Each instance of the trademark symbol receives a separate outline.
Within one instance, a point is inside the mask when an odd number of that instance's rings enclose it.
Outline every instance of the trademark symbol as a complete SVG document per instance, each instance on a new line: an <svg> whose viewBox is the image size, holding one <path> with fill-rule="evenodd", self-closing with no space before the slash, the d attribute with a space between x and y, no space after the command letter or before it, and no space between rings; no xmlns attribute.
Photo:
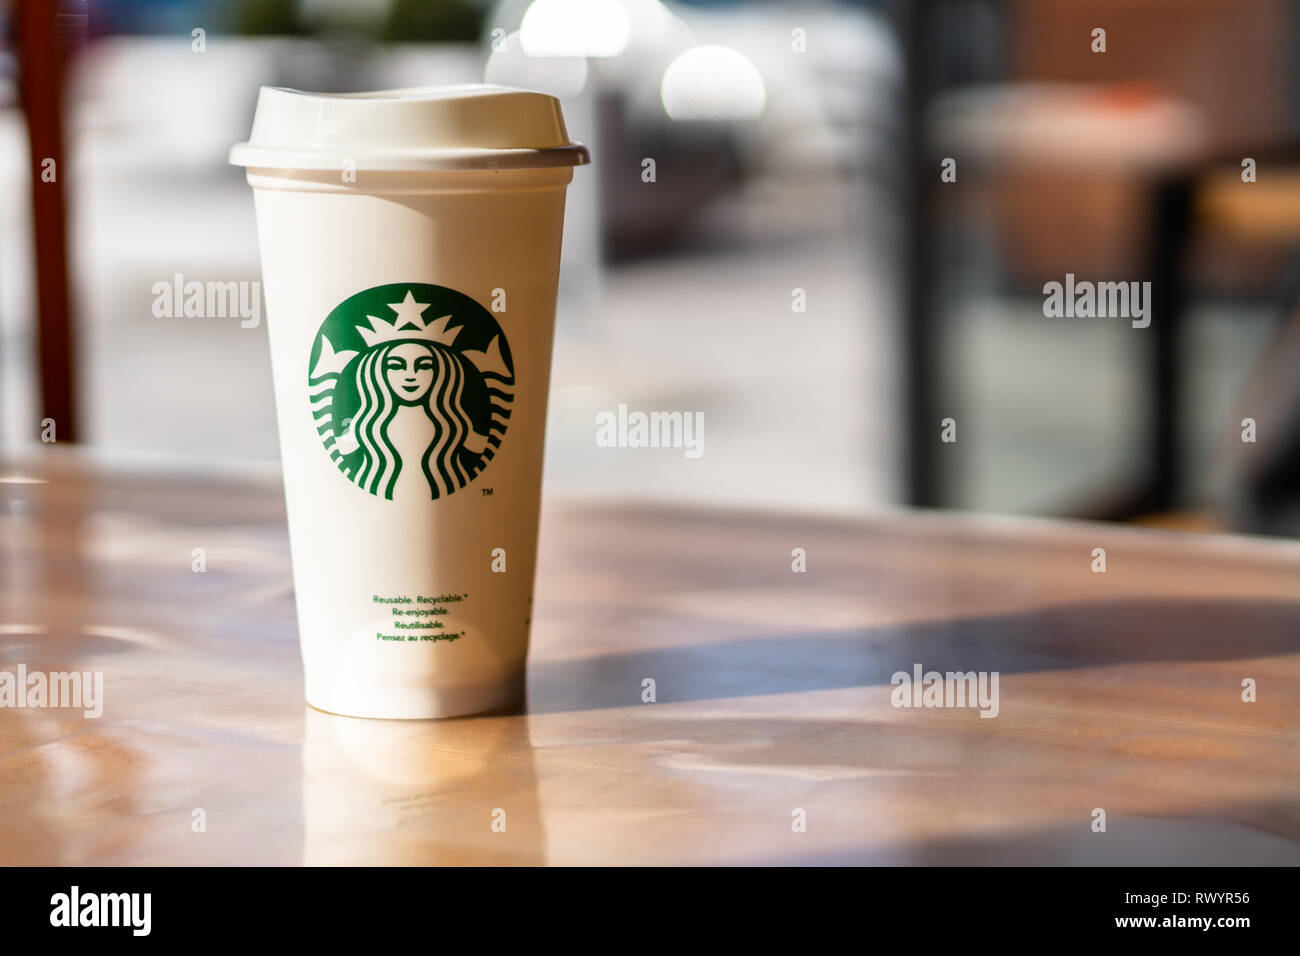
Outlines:
<svg viewBox="0 0 1300 956"><path fill-rule="evenodd" d="M482 496L491 496L493 493L493 489L489 488L485 488L481 490Z"/></svg>

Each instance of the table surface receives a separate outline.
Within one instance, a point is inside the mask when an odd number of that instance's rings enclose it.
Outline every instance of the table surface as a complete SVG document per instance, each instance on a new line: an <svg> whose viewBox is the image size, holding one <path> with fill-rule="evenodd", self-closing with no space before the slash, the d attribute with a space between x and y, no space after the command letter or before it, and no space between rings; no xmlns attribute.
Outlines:
<svg viewBox="0 0 1300 956"><path fill-rule="evenodd" d="M103 672L103 716L72 709L0 707L0 863L126 864L347 863L639 864L818 863L978 864L1151 863L1297 864L1300 848L1300 545L1090 525L901 512L847 519L635 505L547 502L526 705L515 713L441 721L368 721L323 714L303 704L281 490L276 478L105 465L53 450L0 469L0 670ZM894 708L892 674L927 670L998 672L999 714L990 720L973 708ZM1093 573L1093 548L1106 549L1107 573ZM807 572L792 571L792 549L806 549ZM1242 701L1244 678L1256 681L1257 701ZM206 572L193 571L194 548L205 549ZM645 679L655 680L655 702L642 702Z"/></svg>

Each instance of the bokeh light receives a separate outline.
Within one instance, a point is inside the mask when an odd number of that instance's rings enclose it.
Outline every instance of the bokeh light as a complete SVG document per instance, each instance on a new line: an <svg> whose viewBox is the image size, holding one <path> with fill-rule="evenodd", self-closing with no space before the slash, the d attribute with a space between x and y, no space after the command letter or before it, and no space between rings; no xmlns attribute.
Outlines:
<svg viewBox="0 0 1300 956"><path fill-rule="evenodd" d="M525 13L519 30L523 52L532 57L611 57L620 55L627 48L630 37L629 19L623 5L609 0L534 0Z"/></svg>
<svg viewBox="0 0 1300 956"><path fill-rule="evenodd" d="M701 45L686 51L671 62L664 73L661 86L661 97L665 111L674 120L701 120L724 121L753 119L761 115L766 104L766 90L761 74L749 59L734 49L719 45Z"/></svg>
<svg viewBox="0 0 1300 956"><path fill-rule="evenodd" d="M511 33L491 53L485 67L484 80L490 84L535 90L561 97L577 96L585 88L588 77L588 66L585 58L578 56L531 56L523 51L519 33Z"/></svg>

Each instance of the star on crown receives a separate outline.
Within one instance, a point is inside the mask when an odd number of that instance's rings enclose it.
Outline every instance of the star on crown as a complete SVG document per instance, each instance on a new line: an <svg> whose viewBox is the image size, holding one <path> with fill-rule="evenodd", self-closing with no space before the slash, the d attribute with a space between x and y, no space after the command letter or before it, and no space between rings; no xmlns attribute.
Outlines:
<svg viewBox="0 0 1300 956"><path fill-rule="evenodd" d="M370 329L358 325L357 330L368 347L392 341L418 339L451 345L459 335L462 325L450 330L446 326L452 315L445 315L429 322L423 320L422 313L429 308L429 304L416 302L409 289L402 302L389 304L398 317L392 322L369 315ZM465 349L461 354L482 372L505 378L512 374L501 353L500 336L496 334L483 351ZM342 374L349 362L360 353L352 350L335 350L328 337L322 334L320 355L310 377L314 380L328 376Z"/></svg>
<svg viewBox="0 0 1300 956"><path fill-rule="evenodd" d="M373 347L387 342L414 339L426 340L450 346L461 332L461 326L448 330L447 324L453 316L449 314L427 322L422 317L423 312L429 308L429 303L417 303L409 289L402 302L387 305L396 313L396 319L390 322L378 317L366 315L370 328L358 325L357 330L368 347Z"/></svg>

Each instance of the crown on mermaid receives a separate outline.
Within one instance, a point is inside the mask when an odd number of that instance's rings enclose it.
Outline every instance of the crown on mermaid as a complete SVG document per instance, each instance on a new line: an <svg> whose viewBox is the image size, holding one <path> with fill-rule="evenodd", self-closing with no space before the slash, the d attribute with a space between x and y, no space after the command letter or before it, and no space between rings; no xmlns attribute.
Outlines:
<svg viewBox="0 0 1300 956"><path fill-rule="evenodd" d="M367 314L370 327L357 326L357 331L368 348L392 342L412 340L421 340L451 346L461 331L462 325L448 330L450 314L428 321L423 320L423 312L429 308L430 303L418 303L409 289L402 302L387 305L397 314L393 322ZM312 377L342 373L348 362L359 353L351 350L335 351L327 336L322 335L322 349ZM494 336L485 351L462 350L462 355L469 360L481 371L507 376L509 372L501 354L498 337Z"/></svg>
<svg viewBox="0 0 1300 956"><path fill-rule="evenodd" d="M393 303L387 306L396 313L396 318L391 322L379 317L366 315L370 328L358 325L357 330L368 347L372 347L390 342L413 339L430 341L445 345L451 345L461 331L460 326L450 330L446 327L452 316L446 315L426 322L422 316L430 304L416 302L409 289L402 303Z"/></svg>

